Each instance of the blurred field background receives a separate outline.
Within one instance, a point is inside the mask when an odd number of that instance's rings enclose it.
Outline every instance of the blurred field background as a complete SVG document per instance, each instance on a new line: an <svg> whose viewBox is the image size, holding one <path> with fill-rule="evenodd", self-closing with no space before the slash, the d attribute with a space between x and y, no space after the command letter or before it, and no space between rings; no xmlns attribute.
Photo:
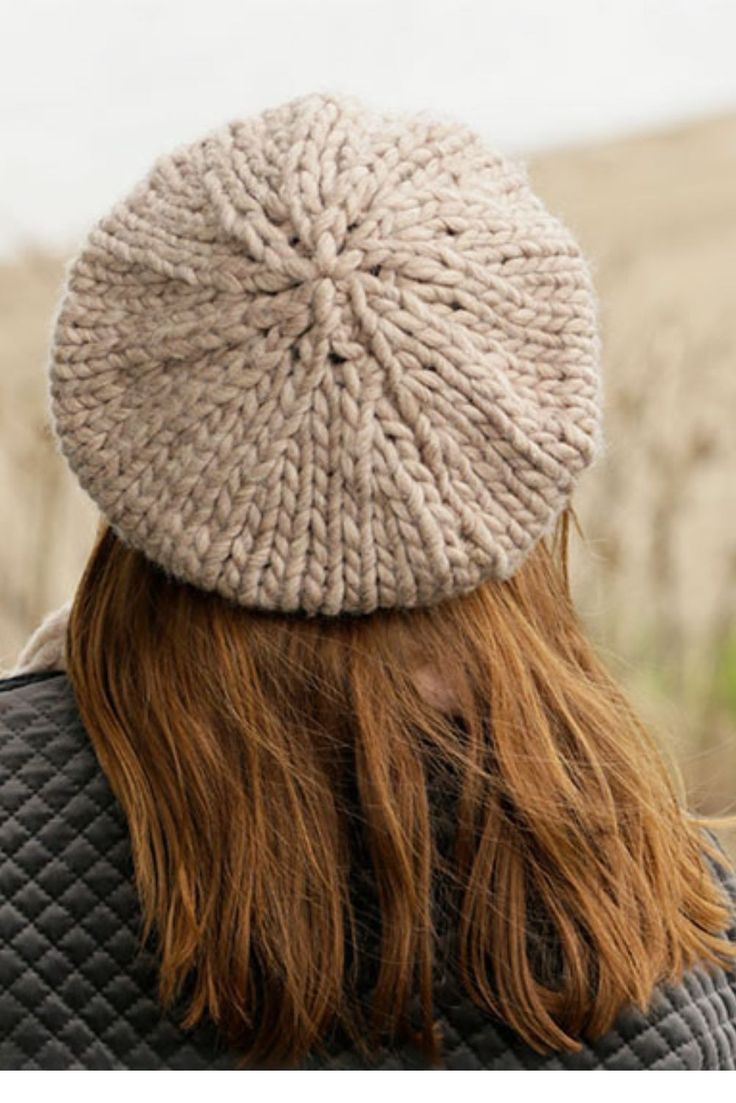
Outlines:
<svg viewBox="0 0 736 1103"><path fill-rule="evenodd" d="M585 479L577 503L586 543L575 541L574 580L579 606L603 653L684 768L693 805L704 811L722 813L736 808L736 352L736 116L725 116L647 135L546 153L528 162L535 188L578 234L594 264L604 337L608 450L604 458ZM96 514L53 450L47 422L45 366L51 322L60 290L65 257L35 249L0 265L0 518L6 537L0 545L0 665L11 667L18 649L40 618L71 595L92 539Z"/></svg>

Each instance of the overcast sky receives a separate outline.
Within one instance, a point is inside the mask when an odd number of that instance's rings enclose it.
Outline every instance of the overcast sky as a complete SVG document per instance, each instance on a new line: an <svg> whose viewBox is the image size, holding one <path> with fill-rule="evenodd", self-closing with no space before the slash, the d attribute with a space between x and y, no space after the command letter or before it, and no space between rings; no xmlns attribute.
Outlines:
<svg viewBox="0 0 736 1103"><path fill-rule="evenodd" d="M71 249L85 229L143 175L158 154L238 115L247 115L313 89L353 92L378 108L415 109L435 107L477 127L499 148L517 152L599 138L736 108L736 0L196 0L3 0L0 10L0 118L3 150L0 180L0 252L8 253L29 243Z"/></svg>

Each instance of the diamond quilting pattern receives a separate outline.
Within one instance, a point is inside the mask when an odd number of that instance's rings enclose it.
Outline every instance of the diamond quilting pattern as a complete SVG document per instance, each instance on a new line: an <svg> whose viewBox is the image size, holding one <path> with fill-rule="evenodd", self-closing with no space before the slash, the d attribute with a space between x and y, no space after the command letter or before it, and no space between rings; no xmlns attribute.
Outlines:
<svg viewBox="0 0 736 1103"><path fill-rule="evenodd" d="M0 682L0 1069L229 1069L238 1066L210 1022L186 1033L157 1006L155 960L138 942L140 920L126 824L79 719L70 684L63 673L29 675ZM658 989L646 1015L627 1008L607 1036L575 1053L540 1058L504 1026L473 1005L449 978L437 987L437 1006L449 1069L736 1069L736 973L692 971L680 986ZM350 1048L336 1044L327 1056L307 1058L302 1068L356 1069L368 1067ZM421 1059L406 1048L385 1051L370 1068L378 1069L422 1068ZM736 941L736 878L719 869L734 903L735 920L728 936Z"/></svg>

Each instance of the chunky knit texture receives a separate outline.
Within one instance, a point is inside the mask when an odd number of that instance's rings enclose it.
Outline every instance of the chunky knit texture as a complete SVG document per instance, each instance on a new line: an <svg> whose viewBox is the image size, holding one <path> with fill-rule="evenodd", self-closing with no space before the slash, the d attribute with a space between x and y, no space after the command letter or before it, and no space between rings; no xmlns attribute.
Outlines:
<svg viewBox="0 0 736 1103"><path fill-rule="evenodd" d="M411 116L374 112L349 95L311 94L228 125L160 159L130 195L95 225L72 264L54 325L51 372L52 414L60 445L78 479L122 538L180 579L249 607L330 615L429 604L511 574L569 501L576 478L601 446L599 356L595 302L587 265L573 237L531 191L523 169L496 154L468 127L424 113Z"/></svg>

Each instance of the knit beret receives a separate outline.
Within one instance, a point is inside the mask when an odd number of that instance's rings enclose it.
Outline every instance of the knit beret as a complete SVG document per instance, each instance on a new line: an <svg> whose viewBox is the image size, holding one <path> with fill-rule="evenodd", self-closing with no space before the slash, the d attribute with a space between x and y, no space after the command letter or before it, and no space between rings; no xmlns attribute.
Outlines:
<svg viewBox="0 0 736 1103"><path fill-rule="evenodd" d="M183 581L245 606L275 611L333 615L431 604L513 573L568 502L578 475L593 461L601 445L599 353L595 300L588 267L574 238L531 191L524 168L500 155L465 125L430 113L392 114L370 109L353 96L313 93L230 123L158 159L143 180L92 228L68 268L52 331L50 393L53 430L72 471L122 540Z"/></svg>

